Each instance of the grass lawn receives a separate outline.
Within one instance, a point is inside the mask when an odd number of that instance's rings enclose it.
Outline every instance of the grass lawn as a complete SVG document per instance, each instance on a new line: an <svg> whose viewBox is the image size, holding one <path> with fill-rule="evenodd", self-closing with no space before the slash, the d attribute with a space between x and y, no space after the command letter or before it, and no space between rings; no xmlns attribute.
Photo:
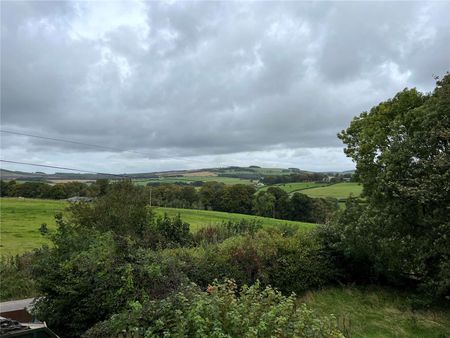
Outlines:
<svg viewBox="0 0 450 338"><path fill-rule="evenodd" d="M340 328L346 337L377 338L399 337L438 338L450 337L450 309L438 309L423 311L413 311L408 302L408 294L397 291L377 287L367 288L345 287L337 287L308 293L300 299L320 313L327 314L333 313L336 317Z"/></svg>
<svg viewBox="0 0 450 338"><path fill-rule="evenodd" d="M264 227L265 226L277 226L286 224L295 225L305 229L312 229L316 224L301 222L289 221L257 216L223 212L202 210L170 208L165 208L159 207L154 210L159 215L166 213L170 216L175 216L179 213L182 219L190 224L192 231L196 231L203 226L211 224L216 224L225 221L230 220L253 219L261 220Z"/></svg>
<svg viewBox="0 0 450 338"><path fill-rule="evenodd" d="M350 182L348 183L339 183L321 187L308 189L301 192L313 198L324 197L332 197L338 199L347 199L351 194L355 197L359 197L362 191L362 186L357 183Z"/></svg>
<svg viewBox="0 0 450 338"><path fill-rule="evenodd" d="M54 215L58 212L63 211L66 205L65 201L34 199L0 198L0 255L14 255L22 253L41 246L49 241L39 233L39 228L42 223L47 223L49 230L55 229L55 224ZM228 220L252 219L256 218L262 221L264 226L275 226L285 224L290 224L297 225L306 229L314 227L314 224L300 222L296 222L255 216L221 212L201 210L166 208L155 208L155 212L159 215L166 213L170 216L174 216L179 213L184 221L189 223L192 231L196 231L202 226L217 223Z"/></svg>
<svg viewBox="0 0 450 338"><path fill-rule="evenodd" d="M61 201L30 199L8 198L0 198L0 255L13 255L25 252L38 247L49 241L39 233L39 228L42 223L47 223L49 229L54 229L55 225L54 214L63 210L65 206L65 202Z"/></svg>

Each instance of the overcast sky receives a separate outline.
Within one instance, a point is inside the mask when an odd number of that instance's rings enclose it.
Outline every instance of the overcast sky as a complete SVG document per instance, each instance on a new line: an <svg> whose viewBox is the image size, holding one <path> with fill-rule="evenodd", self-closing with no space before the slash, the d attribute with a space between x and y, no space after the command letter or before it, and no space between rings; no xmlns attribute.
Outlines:
<svg viewBox="0 0 450 338"><path fill-rule="evenodd" d="M353 117L406 87L416 87L425 92L434 88L433 75L441 75L450 69L450 2L347 3L321 2L208 2L175 1L155 2L128 1L124 2L47 2L1 1L1 129L136 151L122 152L1 133L1 158L5 159L115 173L149 171L235 165L256 165L274 167L294 167L317 171L353 169L354 165L345 156L336 134L348 125ZM3 168L31 171L44 171L39 168L1 164Z"/></svg>

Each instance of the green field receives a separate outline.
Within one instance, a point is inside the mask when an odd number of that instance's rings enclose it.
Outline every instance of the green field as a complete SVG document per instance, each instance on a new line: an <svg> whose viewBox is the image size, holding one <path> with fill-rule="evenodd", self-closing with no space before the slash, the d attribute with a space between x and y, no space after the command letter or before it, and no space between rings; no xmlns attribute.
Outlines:
<svg viewBox="0 0 450 338"><path fill-rule="evenodd" d="M347 337L370 338L406 337L427 338L450 337L450 309L437 309L422 311L415 311L411 309L409 298L412 295L398 291L374 287L370 288L342 287L337 287L308 293L300 299L320 313L327 315L331 313L336 316L339 327Z"/></svg>
<svg viewBox="0 0 450 338"><path fill-rule="evenodd" d="M166 213L170 216L174 216L179 213L182 219L190 224L191 230L196 231L201 227L207 225L221 223L222 221L248 219L256 219L261 221L264 226L277 226L286 224L299 226L305 229L312 229L316 224L309 223L275 219L271 218L240 214L223 212L202 210L170 208L155 208L155 212L159 215Z"/></svg>
<svg viewBox="0 0 450 338"><path fill-rule="evenodd" d="M351 194L355 197L360 197L362 190L362 186L357 183L338 183L330 185L316 188L307 189L301 192L307 195L314 198L325 197L332 197L340 200L344 200L348 198Z"/></svg>
<svg viewBox="0 0 450 338"><path fill-rule="evenodd" d="M135 183L139 185L145 185L148 183L175 184L173 183L191 183L196 181L209 182L214 181L223 183L228 185L241 184L251 184L252 182L247 179L243 179L226 177L212 176L183 176L179 177L166 177L156 178L152 179L134 180Z"/></svg>
<svg viewBox="0 0 450 338"><path fill-rule="evenodd" d="M47 223L49 229L54 229L55 225L54 214L64 209L65 203L61 201L29 199L9 198L0 198L0 255L13 255L21 253L43 245L49 241L40 234L39 228L42 223Z"/></svg>
<svg viewBox="0 0 450 338"><path fill-rule="evenodd" d="M264 191L268 189L270 187L277 187L284 190L285 191L290 194L302 190L315 188L322 187L329 185L328 183L305 182L304 182L295 182L291 183L287 183L277 184L269 186L265 186L259 189L258 191Z"/></svg>
<svg viewBox="0 0 450 338"><path fill-rule="evenodd" d="M49 241L39 233L39 228L42 223L47 223L49 230L55 229L55 225L54 214L60 211L63 211L66 205L65 201L42 200L36 199L0 198L0 255L13 255L22 253L41 246ZM255 216L221 212L201 210L166 208L155 208L155 213L162 216L165 212L170 216L174 216L179 213L184 221L188 222L191 226L191 230L195 231L205 225L214 224L229 220L252 219L257 219L261 220L264 226L275 226L285 224L297 225L306 229L314 227L314 224L308 223L296 222Z"/></svg>

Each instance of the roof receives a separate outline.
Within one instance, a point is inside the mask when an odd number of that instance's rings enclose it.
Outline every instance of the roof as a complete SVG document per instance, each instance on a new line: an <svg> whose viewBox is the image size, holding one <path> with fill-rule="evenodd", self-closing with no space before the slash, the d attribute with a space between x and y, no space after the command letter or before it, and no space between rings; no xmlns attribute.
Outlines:
<svg viewBox="0 0 450 338"><path fill-rule="evenodd" d="M5 302L1 302L0 305L0 313L15 311L24 309L28 309L32 308L32 304L35 299L36 298L29 298L27 299L17 300Z"/></svg>
<svg viewBox="0 0 450 338"><path fill-rule="evenodd" d="M17 321L8 319L0 316L0 333L1 337L16 338L58 338L58 336L47 327L45 323L21 323Z"/></svg>

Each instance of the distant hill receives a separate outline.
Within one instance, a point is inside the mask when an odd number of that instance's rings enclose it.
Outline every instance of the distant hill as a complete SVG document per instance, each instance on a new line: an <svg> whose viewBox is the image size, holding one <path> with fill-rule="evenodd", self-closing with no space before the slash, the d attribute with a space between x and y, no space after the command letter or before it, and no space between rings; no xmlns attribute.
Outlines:
<svg viewBox="0 0 450 338"><path fill-rule="evenodd" d="M5 169L0 169L0 179L5 180L34 181L84 180L111 179L117 179L121 177L133 179L147 179L165 177L181 177L188 176L192 177L199 176L211 176L230 177L246 179L260 179L265 176L273 176L294 174L309 172L295 168L264 168L252 165L248 167L233 166L218 168L206 168L186 170L176 170L156 172L111 175L107 174L71 173L65 173L59 172L52 174L48 174L40 172L33 172L13 171ZM344 173L350 173L353 171L345 171Z"/></svg>

